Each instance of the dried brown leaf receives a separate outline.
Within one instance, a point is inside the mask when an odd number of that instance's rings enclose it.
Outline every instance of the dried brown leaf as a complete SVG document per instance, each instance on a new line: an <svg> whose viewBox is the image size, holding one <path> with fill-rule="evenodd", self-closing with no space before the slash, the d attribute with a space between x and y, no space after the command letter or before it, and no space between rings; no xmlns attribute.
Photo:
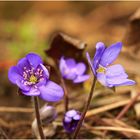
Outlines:
<svg viewBox="0 0 140 140"><path fill-rule="evenodd" d="M74 58L78 60L83 60L83 55L82 55L84 50L86 47L86 43L83 42L70 36L60 32L58 33L56 33L53 38L50 45L50 49L45 51L47 55L48 55L54 59L55 61L60 59L61 56L70 57Z"/></svg>

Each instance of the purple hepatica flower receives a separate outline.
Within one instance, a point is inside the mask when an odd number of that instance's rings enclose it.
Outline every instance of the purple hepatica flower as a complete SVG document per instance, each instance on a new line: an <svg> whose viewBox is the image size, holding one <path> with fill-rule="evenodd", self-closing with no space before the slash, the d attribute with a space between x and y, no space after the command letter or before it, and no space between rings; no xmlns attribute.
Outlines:
<svg viewBox="0 0 140 140"><path fill-rule="evenodd" d="M120 52L122 47L122 43L120 42L113 44L110 47L106 48L104 44L105 43L99 42L96 45L96 52L93 60L90 60L90 57L88 53L86 54L87 56L88 61L92 69L92 71L97 78L98 81L103 85L109 87L120 86L127 85L131 85L135 84L135 81L128 79L127 80L128 76L125 72L124 68L119 64L117 64L110 66L109 65L113 63L118 56Z"/></svg>
<svg viewBox="0 0 140 140"><path fill-rule="evenodd" d="M45 66L43 64L42 60L39 55L32 53L30 53L20 60L16 66L12 66L9 71L8 74L9 79L12 83L17 85L21 90L24 95L29 96L38 96L44 100L53 102L58 101L62 99L64 93L63 90L60 86L53 82L49 80L49 73Z"/></svg>
<svg viewBox="0 0 140 140"><path fill-rule="evenodd" d="M61 57L60 61L59 66L60 71L63 77L64 78L70 80L71 80L75 83L79 83L83 82L89 78L89 75L84 74L86 70L86 66L85 64L81 62L76 64L75 60L70 58L71 59L64 59L64 57Z"/></svg>
<svg viewBox="0 0 140 140"><path fill-rule="evenodd" d="M81 115L78 111L74 110L70 110L66 112L63 120L63 125L66 131L70 133L74 132L75 128L76 128L79 121L81 117Z"/></svg>

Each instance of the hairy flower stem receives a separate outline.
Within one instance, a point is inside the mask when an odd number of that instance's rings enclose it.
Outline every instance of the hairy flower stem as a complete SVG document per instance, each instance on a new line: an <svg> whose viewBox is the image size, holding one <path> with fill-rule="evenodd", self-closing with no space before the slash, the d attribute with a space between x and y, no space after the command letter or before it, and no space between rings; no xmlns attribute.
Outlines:
<svg viewBox="0 0 140 140"><path fill-rule="evenodd" d="M84 119L89 107L91 100L92 100L93 92L95 88L96 81L96 77L94 77L92 85L89 96L84 109L80 120L79 120L78 124L74 133L73 139L77 138L78 135L81 127Z"/></svg>
<svg viewBox="0 0 140 140"><path fill-rule="evenodd" d="M65 112L67 112L69 107L68 108L69 102L68 91L67 90L65 82L62 76L61 79L62 86L64 90L64 100Z"/></svg>
<svg viewBox="0 0 140 140"><path fill-rule="evenodd" d="M39 108L38 97L36 96L34 96L33 99L35 109L35 113L38 127L38 129L40 136L41 139L45 139L45 137L43 131L41 122L40 117Z"/></svg>

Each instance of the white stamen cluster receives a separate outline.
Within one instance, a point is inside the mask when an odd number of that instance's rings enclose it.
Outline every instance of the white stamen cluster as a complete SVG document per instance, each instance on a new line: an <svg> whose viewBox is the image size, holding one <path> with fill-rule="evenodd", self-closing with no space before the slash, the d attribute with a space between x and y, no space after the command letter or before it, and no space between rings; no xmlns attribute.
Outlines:
<svg viewBox="0 0 140 140"><path fill-rule="evenodd" d="M34 84L38 82L39 81L44 80L43 76L42 78L43 74L43 70L38 68L37 69L34 73L34 68L32 67L31 69L27 69L27 67L22 68L24 69L23 76L24 80L22 80L22 83L25 85L29 85L29 86Z"/></svg>
<svg viewBox="0 0 140 140"><path fill-rule="evenodd" d="M35 76L39 76L42 77L43 75L43 70L38 68L36 72L34 74Z"/></svg>

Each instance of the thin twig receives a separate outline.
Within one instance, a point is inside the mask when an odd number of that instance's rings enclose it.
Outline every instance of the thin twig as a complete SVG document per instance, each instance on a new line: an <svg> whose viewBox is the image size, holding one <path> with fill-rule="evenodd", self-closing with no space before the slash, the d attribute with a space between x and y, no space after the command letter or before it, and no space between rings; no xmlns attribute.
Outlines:
<svg viewBox="0 0 140 140"><path fill-rule="evenodd" d="M100 107L93 109L89 110L86 114L86 117L90 117L96 114L97 114L107 111L123 106L127 104L132 100L130 99L126 99L121 101L113 103L112 103L108 105L102 106L104 107ZM33 113L33 109L31 108L17 107L11 107L1 106L0 108L0 112L13 113ZM61 112L64 110L60 109L60 113ZM140 99L135 100L138 101L140 101Z"/></svg>
<svg viewBox="0 0 140 140"><path fill-rule="evenodd" d="M13 129L14 128L24 125L29 125L30 126L31 125L31 121L16 121L8 122L0 118L0 126Z"/></svg>
<svg viewBox="0 0 140 140"><path fill-rule="evenodd" d="M88 110L90 103L92 99L93 93L95 87L96 81L96 77L94 77L93 82L89 96L87 101L83 112L80 120L79 121L75 131L74 134L73 138L77 138L78 135L82 124Z"/></svg>
<svg viewBox="0 0 140 140"><path fill-rule="evenodd" d="M0 126L0 135L1 135L6 139L8 139L8 137L2 128Z"/></svg>
<svg viewBox="0 0 140 140"><path fill-rule="evenodd" d="M129 103L127 104L126 105L117 116L116 119L120 119L126 114L130 107L132 107L137 100L140 95L140 93L138 93L135 97L131 99Z"/></svg>
<svg viewBox="0 0 140 140"><path fill-rule="evenodd" d="M130 108L131 107L132 107L137 100L140 95L140 93L138 93L134 98L130 99L130 100L124 107L121 111L115 118L115 119L119 119L118 120L122 118L127 112ZM105 131L104 132L104 137L107 133L107 130Z"/></svg>
<svg viewBox="0 0 140 140"><path fill-rule="evenodd" d="M90 117L97 114L107 111L120 107L125 105L129 103L131 99L128 99L121 101L109 104L110 105L104 105L106 106L95 108L97 109L92 109L87 112L86 117Z"/></svg>
<svg viewBox="0 0 140 140"><path fill-rule="evenodd" d="M91 126L89 127L89 124L88 127L88 128L92 129L90 130L104 130L117 131L122 131L134 133L140 134L140 130L133 129L129 128L118 127L114 127L102 126L97 126L93 127ZM84 125L85 127L87 126L85 125Z"/></svg>
<svg viewBox="0 0 140 140"><path fill-rule="evenodd" d="M31 108L15 107L9 107L3 106L1 107L0 108L0 112L4 112L17 113L32 113L33 111L33 109Z"/></svg>
<svg viewBox="0 0 140 140"><path fill-rule="evenodd" d="M136 130L136 128L135 128L132 126L131 126L120 120L115 119L111 118L113 119L104 118L100 120L103 121L101 122L105 125L113 127L120 127L124 128L135 129ZM129 138L140 138L140 134L136 134L129 132L130 133L123 131L119 132L126 137ZM103 134L103 138L105 138L104 132ZM108 130L105 130L106 133Z"/></svg>
<svg viewBox="0 0 140 140"><path fill-rule="evenodd" d="M41 139L45 139L44 133L43 133L41 121L40 116L39 109L38 98L36 95L34 98L33 96L35 110L36 117L38 128L38 129L40 136Z"/></svg>

